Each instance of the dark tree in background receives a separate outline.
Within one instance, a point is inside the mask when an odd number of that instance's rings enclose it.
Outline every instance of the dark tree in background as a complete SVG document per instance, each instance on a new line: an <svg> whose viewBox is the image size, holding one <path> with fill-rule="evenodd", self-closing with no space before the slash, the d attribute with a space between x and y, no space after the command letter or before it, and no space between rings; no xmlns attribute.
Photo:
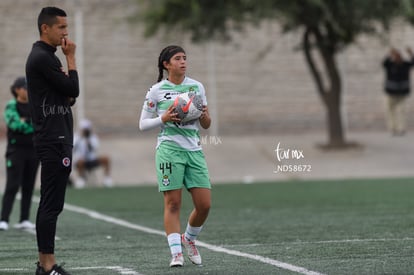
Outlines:
<svg viewBox="0 0 414 275"><path fill-rule="evenodd" d="M201 42L209 40L230 40L232 31L241 31L248 23L259 27L262 20L273 20L282 25L284 32L299 31L303 34L300 47L304 54L308 66L315 83L317 91L326 109L328 140L327 146L333 148L343 148L349 145L345 138L341 115L341 102L342 84L337 62L337 56L339 52L356 41L357 37L362 34L369 34L382 35L388 28L393 18L404 16L414 22L414 9L413 0L259 0L136 0L140 3L141 12L135 17L144 21L146 29L145 34L149 36L153 35L161 29L172 31L183 31L189 33L195 42Z"/></svg>

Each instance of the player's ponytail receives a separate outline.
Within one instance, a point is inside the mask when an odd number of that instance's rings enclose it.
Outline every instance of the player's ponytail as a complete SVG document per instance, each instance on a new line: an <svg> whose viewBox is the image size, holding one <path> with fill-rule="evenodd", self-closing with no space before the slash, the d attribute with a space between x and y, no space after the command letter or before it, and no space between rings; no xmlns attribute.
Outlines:
<svg viewBox="0 0 414 275"><path fill-rule="evenodd" d="M159 73L158 77L157 82L160 82L163 78L163 70L162 66L159 66Z"/></svg>
<svg viewBox="0 0 414 275"><path fill-rule="evenodd" d="M184 49L182 47L174 45L170 45L170 46L165 47L161 52L158 59L158 65L159 73L158 77L157 82L160 82L163 78L163 71L166 70L163 63L165 61L169 62L172 57L176 54L180 52L185 53Z"/></svg>

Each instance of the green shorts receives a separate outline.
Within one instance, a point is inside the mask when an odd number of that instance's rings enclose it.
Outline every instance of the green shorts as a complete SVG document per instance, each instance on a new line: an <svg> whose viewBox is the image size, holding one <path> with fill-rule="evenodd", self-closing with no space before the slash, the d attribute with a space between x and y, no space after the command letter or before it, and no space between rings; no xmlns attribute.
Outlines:
<svg viewBox="0 0 414 275"><path fill-rule="evenodd" d="M171 190L181 189L183 186L187 189L196 188L206 188L211 189L211 187L208 170L203 151L180 151L161 144L156 151L156 167L158 183L160 192Z"/></svg>

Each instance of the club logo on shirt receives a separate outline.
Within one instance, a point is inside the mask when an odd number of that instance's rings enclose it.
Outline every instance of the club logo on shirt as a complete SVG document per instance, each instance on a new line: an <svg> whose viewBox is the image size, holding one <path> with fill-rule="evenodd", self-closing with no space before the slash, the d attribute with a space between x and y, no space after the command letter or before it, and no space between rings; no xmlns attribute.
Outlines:
<svg viewBox="0 0 414 275"><path fill-rule="evenodd" d="M162 180L162 184L165 186L168 186L170 183L170 179L169 181L168 175L164 175Z"/></svg>
<svg viewBox="0 0 414 275"><path fill-rule="evenodd" d="M155 107L155 105L153 101L149 100L147 102L147 106L151 109Z"/></svg>
<svg viewBox="0 0 414 275"><path fill-rule="evenodd" d="M65 157L64 159L63 157L62 163L65 167L69 167L71 162L69 157Z"/></svg>

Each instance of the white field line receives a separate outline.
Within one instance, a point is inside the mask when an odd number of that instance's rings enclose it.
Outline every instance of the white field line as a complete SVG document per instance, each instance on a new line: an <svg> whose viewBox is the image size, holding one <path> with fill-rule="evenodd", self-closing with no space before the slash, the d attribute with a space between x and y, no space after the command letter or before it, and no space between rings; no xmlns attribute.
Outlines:
<svg viewBox="0 0 414 275"><path fill-rule="evenodd" d="M79 267L71 268L71 270L95 270L104 269L116 271L118 274L127 275L143 275L131 269L119 266L106 266L104 267Z"/></svg>
<svg viewBox="0 0 414 275"><path fill-rule="evenodd" d="M236 250L232 250L198 241L197 240L197 245L214 251L236 256L247 258L278 267L279 268L295 272L306 275L324 275L321 273L309 270L305 268L301 267L258 255L241 252ZM81 207L72 205L66 203L64 208L69 211L75 212L77 213L86 215L94 219L103 221L117 225L127 228L151 234L165 236L165 233L162 231L131 223L127 221L102 214L98 212Z"/></svg>
<svg viewBox="0 0 414 275"><path fill-rule="evenodd" d="M100 270L104 269L105 270L112 270L122 275L144 275L131 269L119 266L101 266L99 267L74 267L70 269L73 270ZM11 273L12 271L15 275L15 272L29 272L30 270L26 268L0 268L0 272L6 272Z"/></svg>
<svg viewBox="0 0 414 275"><path fill-rule="evenodd" d="M311 241L300 241L273 243L275 245L291 245L312 244L322 244L343 243L354 243L375 242L388 242L409 241L414 241L414 238L406 237L402 237L404 238L382 238L360 239L351 239L333 240ZM254 247L262 245L262 244L257 243L254 243L250 244L242 244L226 245L226 247Z"/></svg>

